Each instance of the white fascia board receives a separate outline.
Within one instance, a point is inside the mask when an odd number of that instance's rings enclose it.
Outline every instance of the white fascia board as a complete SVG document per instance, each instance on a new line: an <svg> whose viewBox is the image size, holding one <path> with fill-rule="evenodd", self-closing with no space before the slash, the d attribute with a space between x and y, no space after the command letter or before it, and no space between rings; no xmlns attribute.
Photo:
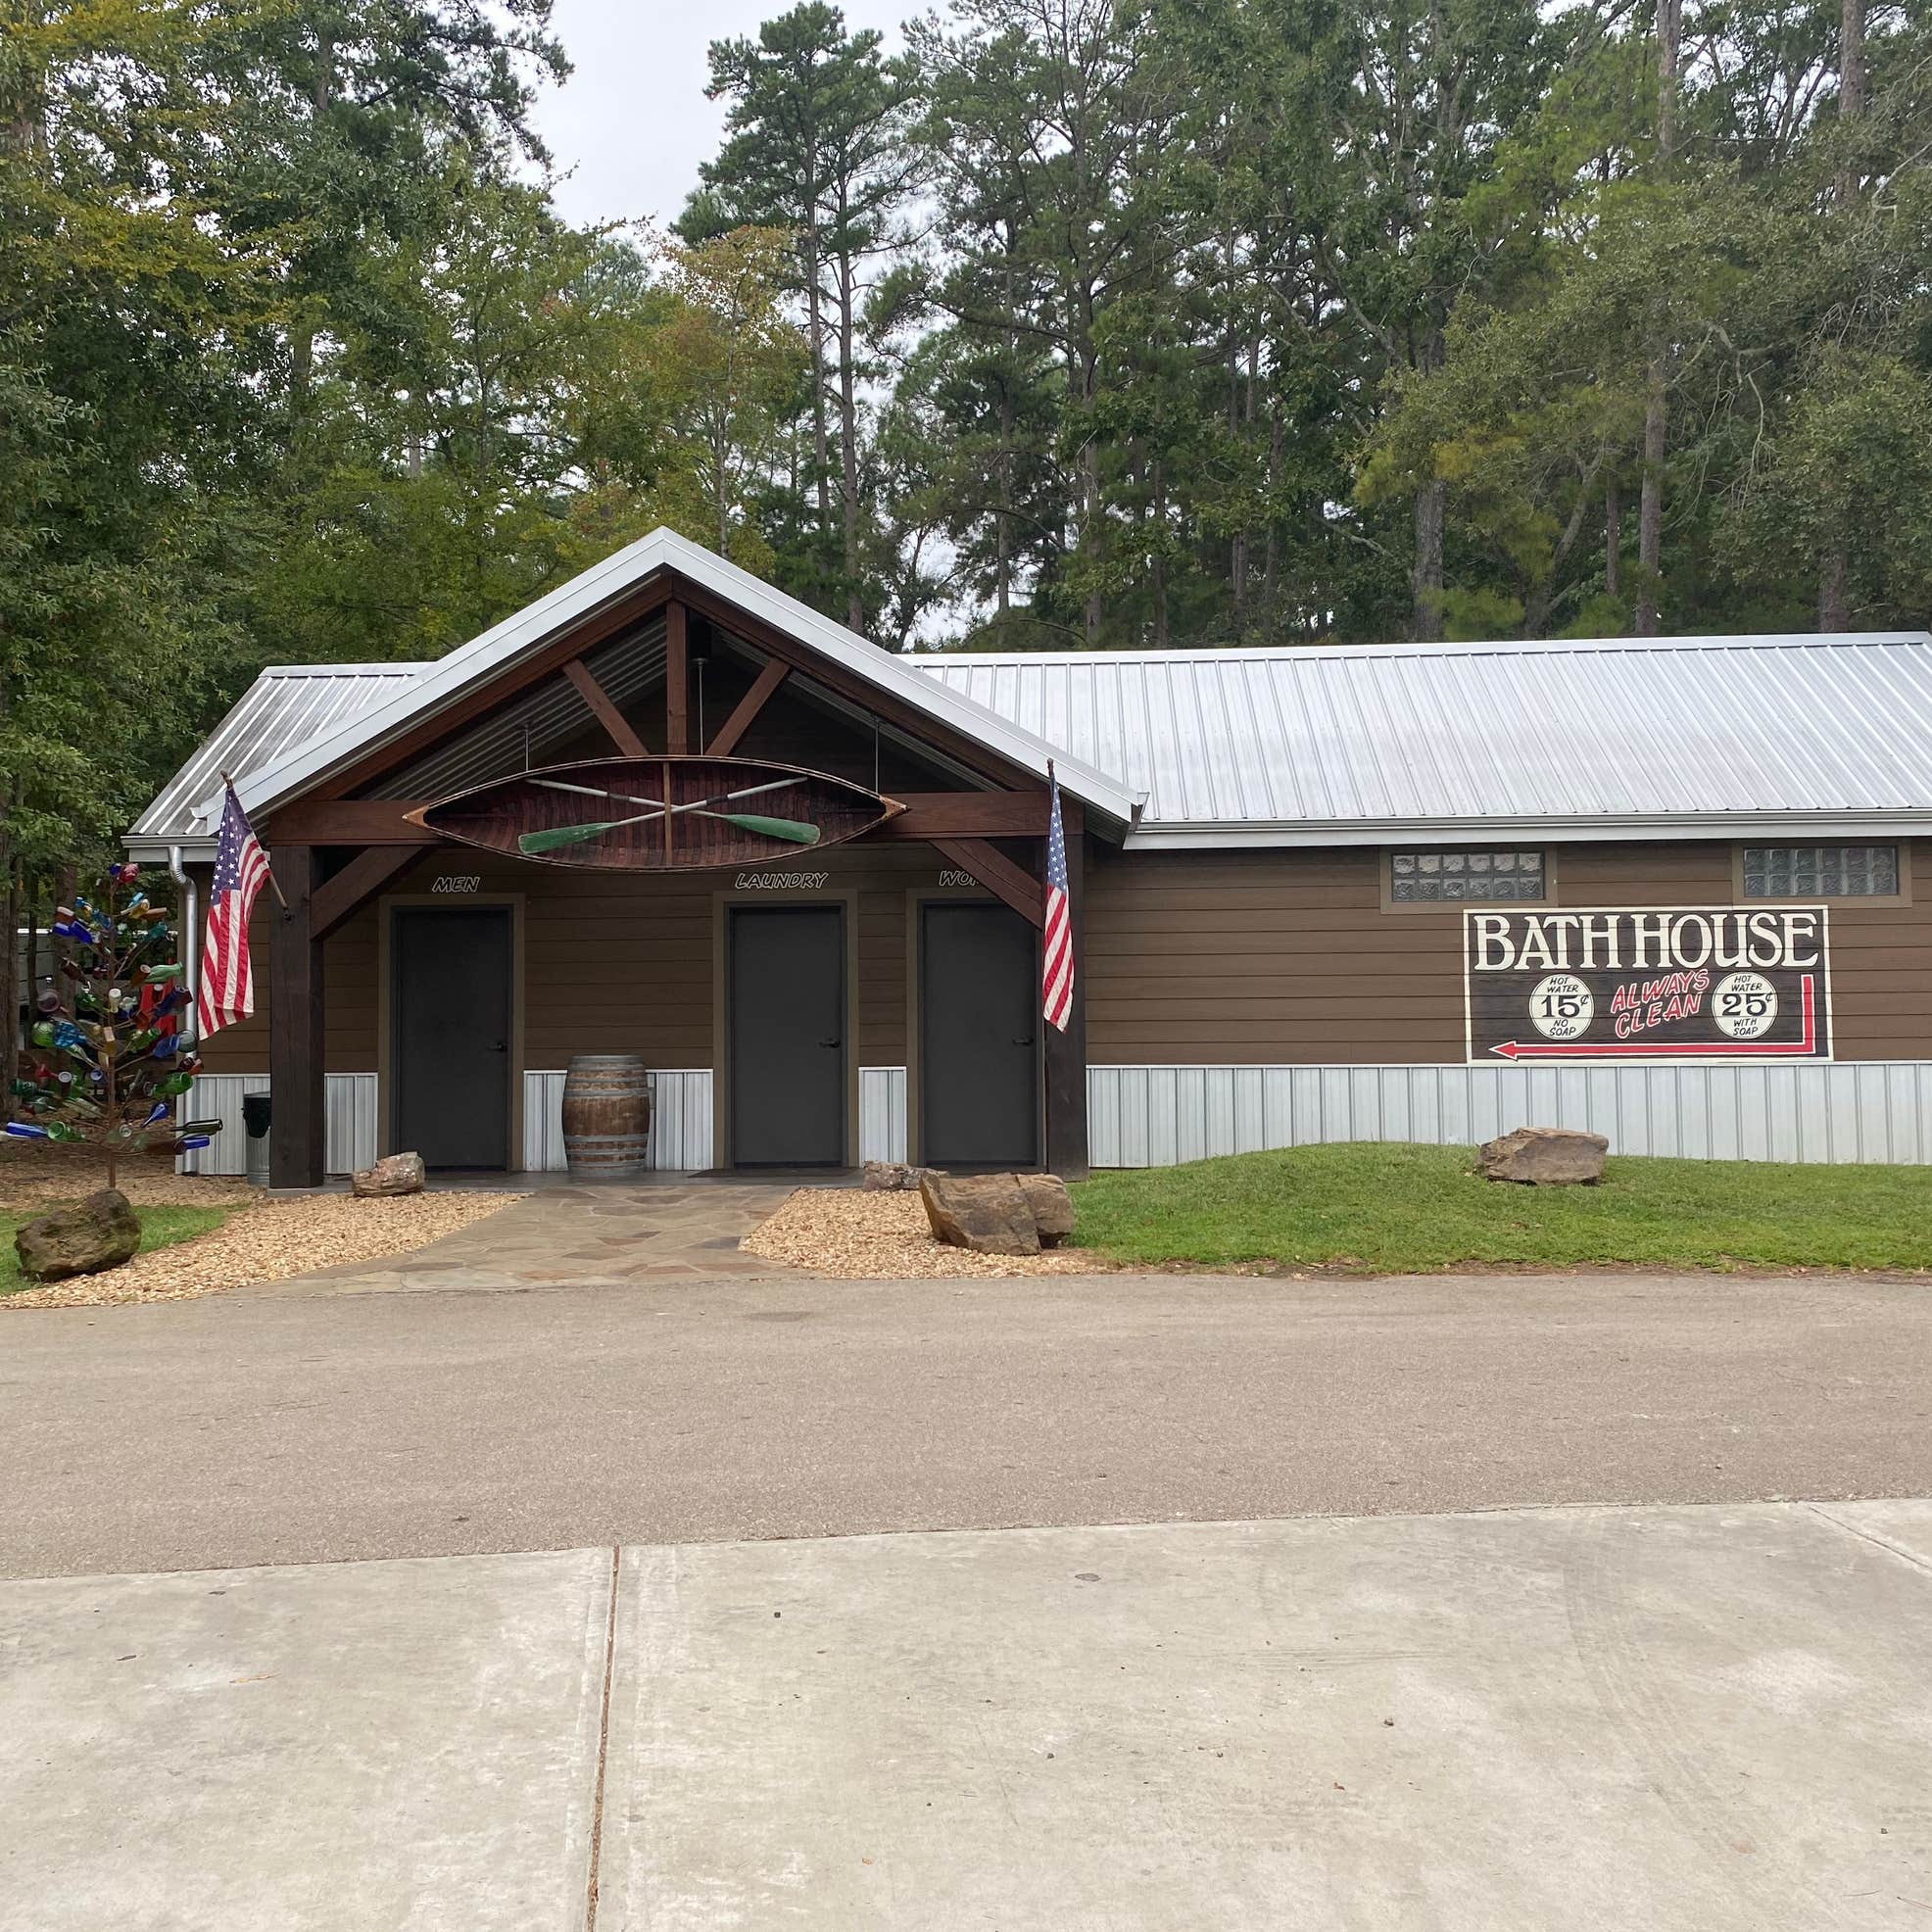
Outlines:
<svg viewBox="0 0 1932 1932"><path fill-rule="evenodd" d="M1932 810L1900 809L1857 814L1616 815L1585 818L1460 819L1218 825L1210 823L1140 824L1124 841L1128 851L1342 847L1453 841L1476 845L1508 844L1532 839L1563 843L1796 840L1865 841L1932 834Z"/></svg>
<svg viewBox="0 0 1932 1932"><path fill-rule="evenodd" d="M729 562L660 527L429 666L410 688L324 738L244 779L236 789L251 815L288 801L352 757L378 747L408 727L430 719L479 682L501 671L662 568L677 572L962 733L1018 766L1043 777L1051 757L1068 793L1124 824L1132 824L1144 798L971 700L939 687L916 669Z"/></svg>

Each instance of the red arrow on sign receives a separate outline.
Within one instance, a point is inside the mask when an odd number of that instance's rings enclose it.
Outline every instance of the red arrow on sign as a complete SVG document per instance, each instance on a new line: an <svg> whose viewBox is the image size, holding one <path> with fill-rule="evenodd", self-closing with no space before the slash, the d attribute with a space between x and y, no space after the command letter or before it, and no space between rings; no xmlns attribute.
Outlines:
<svg viewBox="0 0 1932 1932"><path fill-rule="evenodd" d="M1802 975L1801 1004L1804 1023L1802 1037L1798 1041L1778 1042L1742 1041L1659 1043L1624 1041L1598 1043L1532 1043L1511 1040L1492 1046L1488 1051L1509 1060L1552 1058L1657 1057L1717 1056L1726 1057L1805 1057L1814 1055L1816 1042L1816 1018L1813 975Z"/></svg>

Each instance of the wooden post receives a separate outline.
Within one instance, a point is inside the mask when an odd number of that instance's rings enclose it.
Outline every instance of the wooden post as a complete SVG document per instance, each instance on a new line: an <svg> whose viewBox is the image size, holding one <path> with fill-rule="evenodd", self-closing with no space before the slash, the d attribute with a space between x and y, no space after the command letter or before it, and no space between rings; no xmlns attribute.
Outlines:
<svg viewBox="0 0 1932 1932"><path fill-rule="evenodd" d="M673 600L666 607L666 750L674 756L689 753L689 691L687 614L684 604Z"/></svg>
<svg viewBox="0 0 1932 1932"><path fill-rule="evenodd" d="M272 910L268 1013L271 1094L270 1184L286 1188L318 1187L324 1183L326 1167L322 944L313 932L312 899L320 883L320 850L313 846L278 846L269 853L271 867L286 901Z"/></svg>
<svg viewBox="0 0 1932 1932"><path fill-rule="evenodd" d="M1079 807L1069 804L1061 795L1068 879L1068 909L1075 974L1069 1021L1064 1032L1041 1020L1044 1031L1043 1065L1046 1167L1064 1180L1084 1179L1088 1173L1087 1109L1087 1059L1085 1005L1087 962L1084 942L1084 817Z"/></svg>

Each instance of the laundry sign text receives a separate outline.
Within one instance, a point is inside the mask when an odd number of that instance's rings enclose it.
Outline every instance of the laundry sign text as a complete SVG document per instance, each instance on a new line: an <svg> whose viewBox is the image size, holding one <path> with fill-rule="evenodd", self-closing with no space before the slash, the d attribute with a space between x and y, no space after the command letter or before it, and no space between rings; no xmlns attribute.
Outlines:
<svg viewBox="0 0 1932 1932"><path fill-rule="evenodd" d="M1768 1060L1829 1058L1828 909L1821 907L1735 908L1645 908L1465 912L1464 966L1468 1051L1471 1061Z"/></svg>

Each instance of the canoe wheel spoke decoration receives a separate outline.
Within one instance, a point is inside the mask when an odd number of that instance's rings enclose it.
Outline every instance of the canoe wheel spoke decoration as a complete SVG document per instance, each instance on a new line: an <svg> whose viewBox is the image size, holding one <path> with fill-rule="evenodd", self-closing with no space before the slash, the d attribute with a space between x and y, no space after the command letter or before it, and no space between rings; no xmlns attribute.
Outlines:
<svg viewBox="0 0 1932 1932"><path fill-rule="evenodd" d="M859 837L905 809L897 801L830 774L753 761L697 756L604 759L531 771L458 795L408 815L426 830L483 849L572 868L630 872L700 871L764 863Z"/></svg>

